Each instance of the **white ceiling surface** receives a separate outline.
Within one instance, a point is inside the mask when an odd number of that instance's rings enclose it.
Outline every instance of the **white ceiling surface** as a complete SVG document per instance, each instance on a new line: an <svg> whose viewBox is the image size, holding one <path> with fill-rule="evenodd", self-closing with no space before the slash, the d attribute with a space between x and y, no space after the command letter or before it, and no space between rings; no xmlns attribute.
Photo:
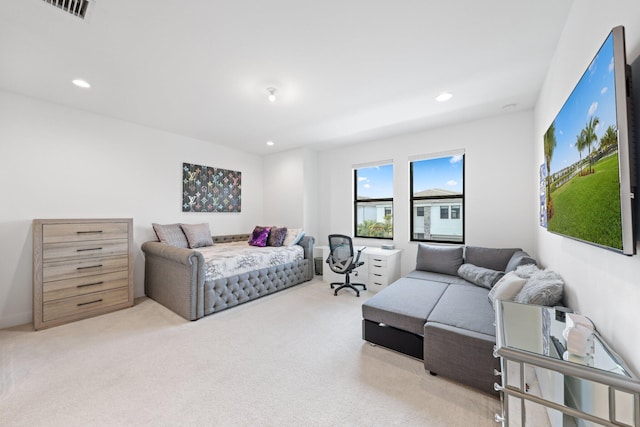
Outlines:
<svg viewBox="0 0 640 427"><path fill-rule="evenodd" d="M517 104L516 111L533 107L573 0L460 0L456 1L412 0L231 0L95 0L86 21L71 17L41 0L0 0L0 89L260 154L304 146L320 149L340 143L359 142L499 114L505 104ZM83 90L71 85L72 78L85 78L93 87ZM452 100L440 104L433 99L443 90L455 94ZM277 87L277 103L267 101L268 86ZM265 141L273 140L277 145L268 148Z"/></svg>

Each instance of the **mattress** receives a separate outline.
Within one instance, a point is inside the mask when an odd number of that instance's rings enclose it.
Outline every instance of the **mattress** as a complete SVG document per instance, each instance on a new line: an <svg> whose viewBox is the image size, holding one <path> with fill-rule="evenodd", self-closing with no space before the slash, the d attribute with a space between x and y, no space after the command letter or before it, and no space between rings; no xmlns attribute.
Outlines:
<svg viewBox="0 0 640 427"><path fill-rule="evenodd" d="M268 267L285 264L304 259L304 250L302 246L298 245L275 247L257 247L249 245L247 242L231 242L233 243L216 244L212 246L196 249L204 256L205 262L205 281L209 281L232 276Z"/></svg>

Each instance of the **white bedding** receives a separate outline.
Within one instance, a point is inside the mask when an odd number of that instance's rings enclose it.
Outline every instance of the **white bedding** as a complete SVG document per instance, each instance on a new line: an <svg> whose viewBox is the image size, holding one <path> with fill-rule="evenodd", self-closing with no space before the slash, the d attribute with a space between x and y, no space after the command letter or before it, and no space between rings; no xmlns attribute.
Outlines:
<svg viewBox="0 0 640 427"><path fill-rule="evenodd" d="M247 242L233 242L231 243L222 243L207 247L198 248L197 250L202 253L205 259L205 281L228 277L268 267L284 264L295 261L304 259L304 249L299 245L276 247L257 247L249 245Z"/></svg>

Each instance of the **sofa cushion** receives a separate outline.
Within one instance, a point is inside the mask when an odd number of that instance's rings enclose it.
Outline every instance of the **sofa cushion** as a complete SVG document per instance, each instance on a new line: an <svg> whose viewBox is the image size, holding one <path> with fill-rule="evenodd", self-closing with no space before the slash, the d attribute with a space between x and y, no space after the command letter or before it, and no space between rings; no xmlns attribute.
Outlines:
<svg viewBox="0 0 640 427"><path fill-rule="evenodd" d="M529 254L524 251L515 251L504 270L507 273L513 271L518 267L524 265L536 265L537 263L535 259L529 256Z"/></svg>
<svg viewBox="0 0 640 427"><path fill-rule="evenodd" d="M476 286L469 286L452 284L448 286L435 307L428 316L427 322L435 322L488 335L495 336L495 314L492 307L488 301L488 289Z"/></svg>
<svg viewBox="0 0 640 427"><path fill-rule="evenodd" d="M444 283L450 284L453 283L472 286L473 284L456 275L454 276L448 274L436 273L427 271L415 270L406 275L405 277Z"/></svg>
<svg viewBox="0 0 640 427"><path fill-rule="evenodd" d="M458 275L468 281L478 286L490 289L504 276L504 272L477 266L469 263L465 263L458 269Z"/></svg>
<svg viewBox="0 0 640 427"><path fill-rule="evenodd" d="M491 248L472 246L467 246L465 249L465 263L469 263L477 266L499 271L504 271L513 254L517 251L522 251L518 248Z"/></svg>
<svg viewBox="0 0 640 427"><path fill-rule="evenodd" d="M433 282L410 278L401 278L366 301L362 306L362 311L364 319L384 324L422 336L424 331L424 325L429 315L434 308L449 285L439 282Z"/></svg>
<svg viewBox="0 0 640 427"><path fill-rule="evenodd" d="M564 281L560 275L554 271L550 270L540 270L532 275L527 280L523 287L514 300L519 303L552 306L557 304L561 301L563 294Z"/></svg>
<svg viewBox="0 0 640 427"><path fill-rule="evenodd" d="M459 268L463 262L463 247L438 246L428 245L421 243L418 247L416 265L416 270L428 271L456 276Z"/></svg>

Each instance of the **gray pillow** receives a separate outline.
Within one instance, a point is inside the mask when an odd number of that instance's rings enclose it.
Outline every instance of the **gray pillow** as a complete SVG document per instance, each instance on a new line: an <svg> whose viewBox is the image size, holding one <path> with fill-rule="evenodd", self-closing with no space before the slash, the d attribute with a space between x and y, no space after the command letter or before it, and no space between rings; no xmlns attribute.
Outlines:
<svg viewBox="0 0 640 427"><path fill-rule="evenodd" d="M181 224L167 224L165 225L153 223L152 225L155 232L160 242L171 245L176 247L185 248L189 247L187 239L180 225Z"/></svg>
<svg viewBox="0 0 640 427"><path fill-rule="evenodd" d="M196 248L200 247L213 246L213 242L209 226L206 222L201 224L181 224L181 227L186 237L189 244L189 248Z"/></svg>
<svg viewBox="0 0 640 427"><path fill-rule="evenodd" d="M457 276L458 270L463 262L463 247L436 246L420 243L418 246L416 266L417 270L429 271L437 273L448 274L453 276Z"/></svg>
<svg viewBox="0 0 640 427"><path fill-rule="evenodd" d="M542 271L534 264L529 264L525 265L519 266L514 270L515 274L522 278L528 279L534 274L540 271Z"/></svg>
<svg viewBox="0 0 640 427"><path fill-rule="evenodd" d="M551 270L539 270L531 275L521 290L515 298L515 302L527 304L532 304L550 306L555 306L562 300L564 282L561 276L557 273Z"/></svg>
<svg viewBox="0 0 640 427"><path fill-rule="evenodd" d="M504 276L505 272L498 271L476 266L476 265L465 263L458 269L458 276L478 286L490 289Z"/></svg>
<svg viewBox="0 0 640 427"><path fill-rule="evenodd" d="M504 271L507 264L515 252L522 250L518 248L492 248L472 246L466 246L464 257L466 262L474 265L499 271Z"/></svg>
<svg viewBox="0 0 640 427"><path fill-rule="evenodd" d="M536 260L529 256L530 255L523 251L516 251L512 256L504 270L505 272L509 272L513 271L518 267L522 265L528 265L532 264L535 265L537 264Z"/></svg>

